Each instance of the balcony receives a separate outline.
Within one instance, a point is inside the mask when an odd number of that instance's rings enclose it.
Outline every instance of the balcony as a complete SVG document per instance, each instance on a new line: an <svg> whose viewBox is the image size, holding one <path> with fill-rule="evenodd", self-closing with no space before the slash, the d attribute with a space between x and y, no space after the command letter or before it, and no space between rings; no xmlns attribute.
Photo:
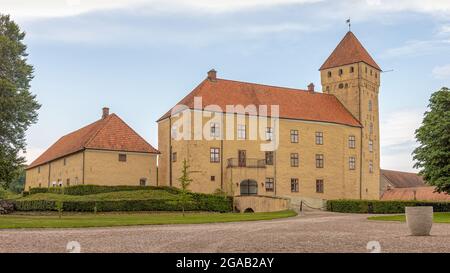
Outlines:
<svg viewBox="0 0 450 273"><path fill-rule="evenodd" d="M266 166L265 159L243 158L245 159L233 158L229 158L227 161L227 168L266 168Z"/></svg>

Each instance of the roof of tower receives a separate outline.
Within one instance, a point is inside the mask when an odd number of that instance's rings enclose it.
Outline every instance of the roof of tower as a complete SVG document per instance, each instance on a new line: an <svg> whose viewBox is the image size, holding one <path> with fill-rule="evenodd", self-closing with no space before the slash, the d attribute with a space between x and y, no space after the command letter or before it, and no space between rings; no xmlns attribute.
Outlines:
<svg viewBox="0 0 450 273"><path fill-rule="evenodd" d="M322 70L335 67L361 62L363 62L381 71L381 69L357 38L350 30L344 37L338 45L319 70Z"/></svg>

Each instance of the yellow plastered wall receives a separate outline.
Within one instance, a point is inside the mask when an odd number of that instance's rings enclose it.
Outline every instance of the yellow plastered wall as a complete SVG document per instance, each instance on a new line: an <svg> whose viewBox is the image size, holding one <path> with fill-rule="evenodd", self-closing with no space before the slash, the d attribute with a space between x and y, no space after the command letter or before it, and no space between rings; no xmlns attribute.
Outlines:
<svg viewBox="0 0 450 273"><path fill-rule="evenodd" d="M106 185L129 185L140 186L140 179L146 179L147 181L146 185L156 186L157 178L157 174L156 165L157 155L145 153L124 152L95 150L85 150L85 184ZM119 154L126 154L126 162L119 162Z"/></svg>

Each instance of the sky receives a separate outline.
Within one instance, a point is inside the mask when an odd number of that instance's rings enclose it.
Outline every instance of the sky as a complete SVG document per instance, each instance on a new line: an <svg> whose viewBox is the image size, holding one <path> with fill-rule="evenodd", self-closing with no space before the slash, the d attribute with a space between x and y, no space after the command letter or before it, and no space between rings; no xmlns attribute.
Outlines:
<svg viewBox="0 0 450 273"><path fill-rule="evenodd" d="M419 127L431 93L445 86L450 87L450 0L442 0L244 0L0 0L0 13L9 14L27 34L25 40L28 47L29 61L34 67L35 75L31 90L42 105L39 114L39 121L27 131L27 157L29 163L60 137L100 118L102 106L108 106L153 145L157 147L157 119L174 105L204 79L208 70L215 68L221 78L305 89L311 81L320 87L319 68L348 30L345 20L351 18L353 31L383 70L392 72L382 73L380 93L381 168L414 171L411 153L416 145L413 132Z"/></svg>

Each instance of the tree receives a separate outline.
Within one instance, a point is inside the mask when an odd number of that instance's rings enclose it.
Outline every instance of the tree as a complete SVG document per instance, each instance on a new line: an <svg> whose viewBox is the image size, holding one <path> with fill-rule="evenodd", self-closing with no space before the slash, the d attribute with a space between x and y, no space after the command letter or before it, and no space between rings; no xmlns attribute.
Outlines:
<svg viewBox="0 0 450 273"><path fill-rule="evenodd" d="M180 195L181 193L181 199L182 209L183 217L185 214L185 207L187 203L189 195L190 190L189 192L188 188L190 184L193 180L189 177L189 172L188 170L190 166L187 164L187 160L185 158L183 161L182 171L182 175L178 178L178 182L179 181L181 186L181 190Z"/></svg>
<svg viewBox="0 0 450 273"><path fill-rule="evenodd" d="M24 157L20 156L20 152L26 152L25 133L29 126L37 121L38 114L37 111L40 107L35 96L30 93L30 83L33 78L33 67L27 63L26 45L22 42L26 34L21 31L18 25L10 19L9 15L4 15L0 14L0 116L0 183L4 188L8 188L10 184L18 175L25 162Z"/></svg>
<svg viewBox="0 0 450 273"><path fill-rule="evenodd" d="M440 90L432 94L429 105L428 106L429 110L425 112L423 121L421 127L415 131L416 140L421 144L413 151L413 158L416 162L414 167L420 169L420 175L422 175L427 184L435 186L437 191L450 193L450 89L445 87Z"/></svg>

